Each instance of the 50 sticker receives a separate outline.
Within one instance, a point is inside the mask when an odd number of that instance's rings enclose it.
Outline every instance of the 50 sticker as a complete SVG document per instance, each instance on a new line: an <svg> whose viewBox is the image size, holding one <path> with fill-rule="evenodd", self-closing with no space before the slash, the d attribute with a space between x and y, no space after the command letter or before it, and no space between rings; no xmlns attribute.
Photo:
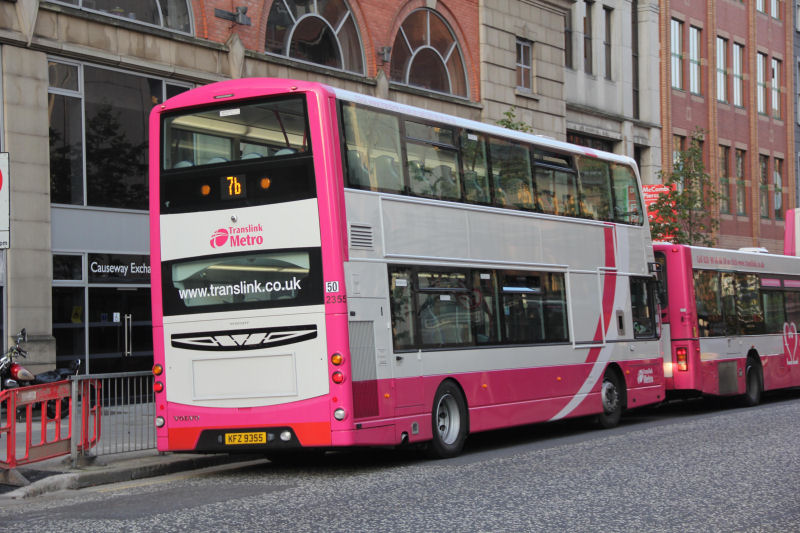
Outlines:
<svg viewBox="0 0 800 533"><path fill-rule="evenodd" d="M325 292L328 293L338 293L339 291L339 282L337 281L330 281L325 283Z"/></svg>

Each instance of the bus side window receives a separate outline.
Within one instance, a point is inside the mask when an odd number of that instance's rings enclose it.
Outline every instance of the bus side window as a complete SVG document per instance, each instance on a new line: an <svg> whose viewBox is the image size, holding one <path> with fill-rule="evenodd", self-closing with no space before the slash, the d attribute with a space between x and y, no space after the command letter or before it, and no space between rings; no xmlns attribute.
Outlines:
<svg viewBox="0 0 800 533"><path fill-rule="evenodd" d="M415 346L415 324L412 297L412 271L408 268L390 268L390 298L392 333L395 349L409 349Z"/></svg>
<svg viewBox="0 0 800 533"><path fill-rule="evenodd" d="M655 304L653 298L647 278L631 278L630 283L631 310L633 325L633 333L635 338L651 338L656 336Z"/></svg>
<svg viewBox="0 0 800 533"><path fill-rule="evenodd" d="M588 157L579 157L578 161L581 198L581 210L583 215L596 220L611 221L611 195L610 166L608 162Z"/></svg>
<svg viewBox="0 0 800 533"><path fill-rule="evenodd" d="M467 201L485 204L490 203L490 188L487 164L485 140L479 135L463 131L461 135L461 149L464 180L465 197Z"/></svg>
<svg viewBox="0 0 800 533"><path fill-rule="evenodd" d="M725 336L725 326L720 298L720 280L719 273L713 271L695 270L694 275L694 282L697 317L700 337Z"/></svg>
<svg viewBox="0 0 800 533"><path fill-rule="evenodd" d="M786 319L788 323L793 323L797 326L800 326L800 291L792 290L785 293Z"/></svg>
<svg viewBox="0 0 800 533"><path fill-rule="evenodd" d="M656 262L659 266L659 270L656 274L657 284L657 292L658 302L662 310L662 313L666 312L669 304L668 293L668 279L667 272L666 257L663 252L655 252L654 257Z"/></svg>
<svg viewBox="0 0 800 533"><path fill-rule="evenodd" d="M490 153L496 205L526 209L533 209L533 198L530 153L526 146L498 139L492 139L490 143Z"/></svg>
<svg viewBox="0 0 800 533"><path fill-rule="evenodd" d="M625 165L612 163L611 167L612 171L614 204L613 208L614 220L621 223L638 225L642 224L643 220L641 216L642 211L640 201L638 185L633 169Z"/></svg>
<svg viewBox="0 0 800 533"><path fill-rule="evenodd" d="M783 326L786 321L784 298L784 293L771 290L765 290L761 292L766 332L767 333L783 333Z"/></svg>
<svg viewBox="0 0 800 533"><path fill-rule="evenodd" d="M765 333L764 313L761 306L760 293L760 280L757 274L750 274L736 273L736 291L738 295L736 306L737 315L741 334L761 334Z"/></svg>
<svg viewBox="0 0 800 533"><path fill-rule="evenodd" d="M394 116L350 103L341 102L341 115L346 155L346 165L347 183L349 187L392 192L403 192L403 176L399 165L401 149L399 119Z"/></svg>

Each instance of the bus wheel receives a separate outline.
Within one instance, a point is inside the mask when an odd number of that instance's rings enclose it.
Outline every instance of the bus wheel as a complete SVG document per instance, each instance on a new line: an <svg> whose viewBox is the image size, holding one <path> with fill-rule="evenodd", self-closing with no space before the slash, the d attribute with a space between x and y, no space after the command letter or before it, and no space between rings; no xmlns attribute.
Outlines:
<svg viewBox="0 0 800 533"><path fill-rule="evenodd" d="M743 404L748 407L757 405L760 403L763 387L761 376L761 368L756 364L752 358L748 358L746 364L745 372L746 390L743 399Z"/></svg>
<svg viewBox="0 0 800 533"><path fill-rule="evenodd" d="M608 369L604 376L601 388L601 397L603 412L596 417L596 422L599 427L608 429L617 426L621 418L624 404L624 389L618 374L614 370Z"/></svg>
<svg viewBox="0 0 800 533"><path fill-rule="evenodd" d="M444 381L437 389L434 399L432 413L432 440L427 448L427 455L432 458L447 458L459 455L463 448L468 431L468 417L466 403L459 388L452 381Z"/></svg>

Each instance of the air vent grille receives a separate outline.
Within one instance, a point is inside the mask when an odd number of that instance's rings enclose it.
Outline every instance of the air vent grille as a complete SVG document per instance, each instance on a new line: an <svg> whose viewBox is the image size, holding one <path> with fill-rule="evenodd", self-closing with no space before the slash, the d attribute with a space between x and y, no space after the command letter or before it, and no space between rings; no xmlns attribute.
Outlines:
<svg viewBox="0 0 800 533"><path fill-rule="evenodd" d="M354 249L372 250L374 237L372 227L367 225L351 224L350 229L350 247Z"/></svg>

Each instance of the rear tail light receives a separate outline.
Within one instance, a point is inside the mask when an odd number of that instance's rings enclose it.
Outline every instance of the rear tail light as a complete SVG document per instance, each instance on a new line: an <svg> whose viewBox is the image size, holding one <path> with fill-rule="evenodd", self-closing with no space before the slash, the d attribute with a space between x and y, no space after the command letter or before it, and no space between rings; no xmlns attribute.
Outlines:
<svg viewBox="0 0 800 533"><path fill-rule="evenodd" d="M676 347L676 361L677 367L679 371L688 371L688 351L686 347Z"/></svg>
<svg viewBox="0 0 800 533"><path fill-rule="evenodd" d="M344 375L341 371L337 371L332 374L332 381L337 384L339 384L343 383L344 379Z"/></svg>
<svg viewBox="0 0 800 533"><path fill-rule="evenodd" d="M162 392L164 388L163 383L159 381L155 381L153 385L153 388L154 392L158 393Z"/></svg>

